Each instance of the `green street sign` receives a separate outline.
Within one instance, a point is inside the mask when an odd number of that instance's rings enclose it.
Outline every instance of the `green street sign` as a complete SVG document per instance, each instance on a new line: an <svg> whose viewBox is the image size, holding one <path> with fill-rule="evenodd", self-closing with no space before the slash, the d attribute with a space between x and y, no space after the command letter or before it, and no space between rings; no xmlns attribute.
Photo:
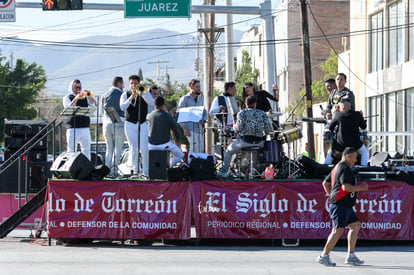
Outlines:
<svg viewBox="0 0 414 275"><path fill-rule="evenodd" d="M175 17L186 18L191 17L191 0L124 0L124 18L149 17L169 17L167 18Z"/></svg>

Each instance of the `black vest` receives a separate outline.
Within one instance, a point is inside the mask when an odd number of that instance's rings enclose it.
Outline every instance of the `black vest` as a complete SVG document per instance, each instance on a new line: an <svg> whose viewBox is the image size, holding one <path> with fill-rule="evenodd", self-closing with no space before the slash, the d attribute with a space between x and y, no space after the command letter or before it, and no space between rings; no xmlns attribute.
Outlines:
<svg viewBox="0 0 414 275"><path fill-rule="evenodd" d="M131 103L125 112L125 117L126 121L128 121L132 123L137 123L139 118L140 125L146 121L146 117L148 112L148 106L144 99L140 96L135 99L131 101ZM129 90L127 93L127 98L129 98L132 94ZM136 102L137 101L140 103L135 104Z"/></svg>
<svg viewBox="0 0 414 275"><path fill-rule="evenodd" d="M77 115L73 116L69 116L65 117L65 124L66 128L86 128L90 127L90 120L89 116ZM77 101L76 106L84 107L88 107L88 103L87 98L85 98ZM68 96L71 101L75 98L75 95L72 94Z"/></svg>

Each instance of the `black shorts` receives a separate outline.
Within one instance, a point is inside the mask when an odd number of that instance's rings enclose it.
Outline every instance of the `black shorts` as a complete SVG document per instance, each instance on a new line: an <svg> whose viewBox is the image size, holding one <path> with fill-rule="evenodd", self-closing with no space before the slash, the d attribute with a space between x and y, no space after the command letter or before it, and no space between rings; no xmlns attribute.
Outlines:
<svg viewBox="0 0 414 275"><path fill-rule="evenodd" d="M333 228L343 227L344 228L348 225L355 222L359 221L359 219L352 207L334 204L330 204L330 215L332 220L333 226Z"/></svg>

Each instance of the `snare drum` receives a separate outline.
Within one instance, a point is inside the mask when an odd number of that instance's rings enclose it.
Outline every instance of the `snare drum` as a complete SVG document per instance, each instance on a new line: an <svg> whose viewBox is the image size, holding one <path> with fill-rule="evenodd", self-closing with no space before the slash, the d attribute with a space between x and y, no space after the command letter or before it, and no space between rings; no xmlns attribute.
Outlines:
<svg viewBox="0 0 414 275"><path fill-rule="evenodd" d="M276 140L272 140L270 141L266 141L265 140L263 150L262 148L261 161L263 163L280 163L283 159L283 147L281 142Z"/></svg>

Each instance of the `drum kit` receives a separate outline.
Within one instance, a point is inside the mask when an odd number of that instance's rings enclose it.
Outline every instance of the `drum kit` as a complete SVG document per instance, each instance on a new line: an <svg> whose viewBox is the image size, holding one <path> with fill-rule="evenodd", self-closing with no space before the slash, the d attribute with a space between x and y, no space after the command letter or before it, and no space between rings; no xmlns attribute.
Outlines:
<svg viewBox="0 0 414 275"><path fill-rule="evenodd" d="M272 164L275 169L275 177L280 178L285 178L289 176L293 173L297 173L299 164L285 155L283 147L286 143L288 150L288 156L291 144L291 143L295 142L303 137L302 131L297 122L293 122L283 123L281 128L275 119L283 114L279 112L267 112L267 116L273 125L277 125L276 131L271 135L267 136L262 149L256 157L255 168L260 172L264 171L266 167ZM222 159L224 155L225 150L232 140L239 137L232 127L224 125L220 121L216 115L214 118L214 125L218 132L218 136L221 147ZM238 177L243 177L243 175L247 175L246 171L249 169L250 157L247 152L240 152L234 162L233 172ZM218 115L223 115L223 113L219 113Z"/></svg>

